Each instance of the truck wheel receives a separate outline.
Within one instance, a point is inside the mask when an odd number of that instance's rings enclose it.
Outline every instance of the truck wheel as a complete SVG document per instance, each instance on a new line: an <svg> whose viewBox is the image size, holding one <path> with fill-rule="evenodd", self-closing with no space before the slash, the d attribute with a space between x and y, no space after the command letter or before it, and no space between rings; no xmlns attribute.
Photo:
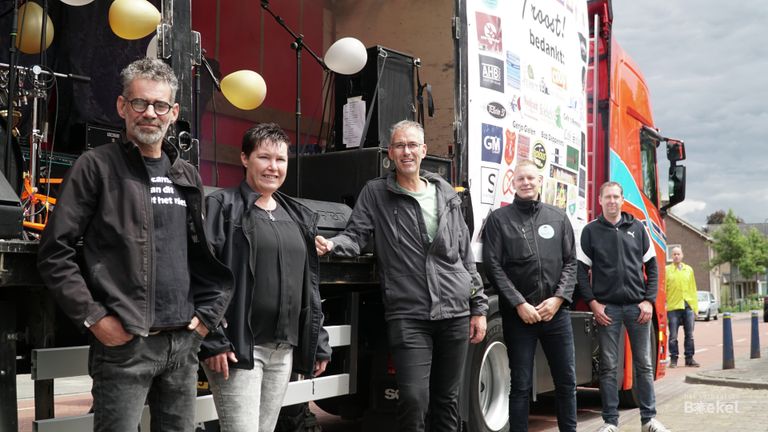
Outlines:
<svg viewBox="0 0 768 432"><path fill-rule="evenodd" d="M468 432L488 432L509 431L508 421L510 376L507 350L504 342L502 325L500 315L496 314L488 321L486 337L475 349L471 361L471 370L468 382L470 399L469 406Z"/></svg>
<svg viewBox="0 0 768 432"><path fill-rule="evenodd" d="M635 393L635 388L634 384L636 381L636 377L633 370L633 388L626 390L619 390L619 403L621 408L639 408L639 401ZM650 326L651 338L650 336L651 344L651 356L653 364L653 375L655 380L655 378L657 367L658 345L658 334L655 323ZM620 355L620 363L623 364L624 355ZM623 374L623 368L619 367L618 371ZM621 351L623 354L623 348Z"/></svg>

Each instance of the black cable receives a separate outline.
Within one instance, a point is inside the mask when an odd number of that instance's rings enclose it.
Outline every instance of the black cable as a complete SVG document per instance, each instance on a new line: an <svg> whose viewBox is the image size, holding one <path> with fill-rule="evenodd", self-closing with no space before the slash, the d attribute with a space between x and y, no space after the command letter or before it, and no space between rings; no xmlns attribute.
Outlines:
<svg viewBox="0 0 768 432"><path fill-rule="evenodd" d="M330 84L332 72L328 72L325 77L322 90L326 90L324 101L323 104L323 108L320 120L320 127L317 135L318 139L318 146L320 141L323 137L323 127L325 123L326 111L328 104L329 96L331 92ZM326 149L329 142L326 139Z"/></svg>
<svg viewBox="0 0 768 432"><path fill-rule="evenodd" d="M212 105L212 134L213 156L214 161L213 168L213 172L214 182L213 186L218 187L219 181L219 166L217 146L217 118L216 99L215 95L217 90L215 83L215 77L212 77L211 83L212 89L212 95L211 99Z"/></svg>

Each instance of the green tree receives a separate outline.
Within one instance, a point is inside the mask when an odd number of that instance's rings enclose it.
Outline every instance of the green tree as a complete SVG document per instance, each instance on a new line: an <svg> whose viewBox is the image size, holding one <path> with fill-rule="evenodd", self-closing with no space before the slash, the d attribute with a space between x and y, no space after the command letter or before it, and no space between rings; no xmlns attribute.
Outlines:
<svg viewBox="0 0 768 432"><path fill-rule="evenodd" d="M714 239L713 249L715 252L715 256L710 262L710 267L715 267L721 264L730 263L732 267L740 262L747 255L748 245L747 240L738 227L738 219L730 209L723 219L723 224L711 234Z"/></svg>
<svg viewBox="0 0 768 432"><path fill-rule="evenodd" d="M732 213L731 209L727 214L723 209L714 212L708 215L706 221L706 225L718 225L723 224L728 213ZM744 223L744 220L734 214L737 223Z"/></svg>
<svg viewBox="0 0 768 432"><path fill-rule="evenodd" d="M745 237L746 247L746 253L737 263L742 275L748 278L757 274L764 273L768 264L768 241L765 237L759 230L752 228Z"/></svg>

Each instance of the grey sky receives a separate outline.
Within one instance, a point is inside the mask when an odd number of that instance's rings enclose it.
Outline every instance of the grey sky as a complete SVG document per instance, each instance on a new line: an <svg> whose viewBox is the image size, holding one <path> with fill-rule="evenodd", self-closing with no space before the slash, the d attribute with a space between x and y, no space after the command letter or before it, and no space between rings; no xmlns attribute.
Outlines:
<svg viewBox="0 0 768 432"><path fill-rule="evenodd" d="M768 36L764 30L768 19L768 0L746 0L734 2L717 2L713 0L615 0L613 4L614 20L614 34L643 71L650 87L655 123L664 135L686 141L688 183L685 202L675 207L673 212L697 226L703 225L707 215L719 209L731 209L748 222L762 222L768 218L768 87Z"/></svg>

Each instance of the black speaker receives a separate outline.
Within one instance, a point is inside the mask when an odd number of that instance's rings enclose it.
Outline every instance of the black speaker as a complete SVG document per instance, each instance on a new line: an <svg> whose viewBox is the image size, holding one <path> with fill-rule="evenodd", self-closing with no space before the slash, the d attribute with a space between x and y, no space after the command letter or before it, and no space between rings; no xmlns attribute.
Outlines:
<svg viewBox="0 0 768 432"><path fill-rule="evenodd" d="M355 201L365 183L394 169L394 163L388 158L387 150L379 148L366 148L343 152L332 152L301 156L301 198L342 203L354 208ZM452 163L451 159L428 155L422 160L421 169L441 175L447 182L452 183ZM280 190L294 197L296 189L295 157L290 157L286 179Z"/></svg>
<svg viewBox="0 0 768 432"><path fill-rule="evenodd" d="M4 175L0 174L0 239L21 238L22 234L23 210L19 197L15 192L12 187L6 179Z"/></svg>
<svg viewBox="0 0 768 432"><path fill-rule="evenodd" d="M359 73L349 76L337 75L335 79L335 130L334 150L345 150L343 139L343 108L349 98L361 96L366 103L366 114L373 109L370 122L362 147L387 147L389 140L389 129L395 123L402 120L414 120L416 114L414 75L414 61L413 57L379 46L367 48L368 58L366 65Z"/></svg>

